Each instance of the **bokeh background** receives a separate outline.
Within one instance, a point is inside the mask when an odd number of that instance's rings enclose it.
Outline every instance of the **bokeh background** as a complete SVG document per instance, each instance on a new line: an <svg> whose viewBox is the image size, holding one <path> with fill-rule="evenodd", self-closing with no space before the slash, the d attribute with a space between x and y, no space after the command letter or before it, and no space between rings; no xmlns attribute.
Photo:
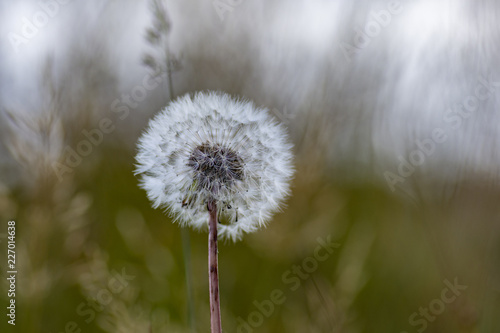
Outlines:
<svg viewBox="0 0 500 333"><path fill-rule="evenodd" d="M2 275L0 332L209 332L209 316L207 266L207 234L179 228L164 212L152 208L133 173L137 139L151 117L174 97L199 90L221 90L253 100L265 107L287 126L294 145L296 171L292 196L266 229L244 237L240 243L220 243L219 254L222 321L224 332L500 332L500 25L500 5L497 0L317 1L210 0L0 1L0 264ZM7 324L7 221L16 220L16 327ZM293 266L311 262L320 237L339 244L326 260L308 268L311 273L292 273ZM262 311L257 309L277 288L286 300Z"/></svg>

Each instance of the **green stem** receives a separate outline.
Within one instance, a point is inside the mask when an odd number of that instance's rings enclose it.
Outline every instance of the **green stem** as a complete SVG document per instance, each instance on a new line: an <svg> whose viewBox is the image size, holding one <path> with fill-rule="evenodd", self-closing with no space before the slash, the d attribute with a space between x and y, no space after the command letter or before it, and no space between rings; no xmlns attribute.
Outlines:
<svg viewBox="0 0 500 333"><path fill-rule="evenodd" d="M190 332L196 332L196 326L194 304L193 294L192 287L191 262L190 243L190 239L189 230L186 228L182 228L181 231L184 265L185 271L186 285L188 301L188 319L190 327Z"/></svg>

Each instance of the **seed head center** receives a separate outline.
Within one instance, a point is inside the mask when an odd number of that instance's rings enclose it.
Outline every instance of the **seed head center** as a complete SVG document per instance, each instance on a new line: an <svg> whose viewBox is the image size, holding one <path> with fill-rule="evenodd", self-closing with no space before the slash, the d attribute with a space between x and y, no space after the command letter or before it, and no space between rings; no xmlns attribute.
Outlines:
<svg viewBox="0 0 500 333"><path fill-rule="evenodd" d="M228 148L215 144L205 143L196 147L191 154L188 161L188 166L192 168L195 173L195 177L198 189L205 189L214 195L217 195L222 187L230 188L236 180L242 180L243 174L243 162L236 152Z"/></svg>

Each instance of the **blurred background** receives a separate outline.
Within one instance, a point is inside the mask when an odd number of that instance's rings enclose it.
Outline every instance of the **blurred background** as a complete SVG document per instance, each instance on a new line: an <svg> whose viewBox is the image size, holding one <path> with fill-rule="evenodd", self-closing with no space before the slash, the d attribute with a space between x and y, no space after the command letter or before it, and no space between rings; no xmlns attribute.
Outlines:
<svg viewBox="0 0 500 333"><path fill-rule="evenodd" d="M254 100L287 126L294 145L296 170L292 196L267 227L235 243L220 243L219 253L222 324L225 332L500 332L500 25L500 4L495 0L336 1L154 0L74 0L0 1L0 263L2 279L0 332L209 332L209 309L207 267L207 234L179 228L164 212L152 208L133 173L137 139L151 117L176 96L200 90L220 90ZM7 221L16 220L16 326L7 324ZM314 257L317 246L330 240L336 248L323 249L326 259L321 262Z"/></svg>

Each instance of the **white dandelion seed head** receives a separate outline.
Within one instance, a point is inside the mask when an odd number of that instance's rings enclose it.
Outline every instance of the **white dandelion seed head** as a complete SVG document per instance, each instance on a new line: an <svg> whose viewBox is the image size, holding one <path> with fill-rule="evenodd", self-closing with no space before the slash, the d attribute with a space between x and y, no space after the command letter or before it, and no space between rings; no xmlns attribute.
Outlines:
<svg viewBox="0 0 500 333"><path fill-rule="evenodd" d="M219 92L199 92L193 96L185 95L172 102L149 122L148 130L139 138L136 174L141 174L141 185L146 191L155 208L166 207L181 225L190 225L198 229L208 227L208 216L207 203L212 200L217 204L219 223L218 227L220 237L235 240L239 239L244 232L252 232L265 225L290 193L290 181L294 172L292 161L292 147L284 128L271 117L266 109L258 108L251 102L232 98L227 94Z"/></svg>

